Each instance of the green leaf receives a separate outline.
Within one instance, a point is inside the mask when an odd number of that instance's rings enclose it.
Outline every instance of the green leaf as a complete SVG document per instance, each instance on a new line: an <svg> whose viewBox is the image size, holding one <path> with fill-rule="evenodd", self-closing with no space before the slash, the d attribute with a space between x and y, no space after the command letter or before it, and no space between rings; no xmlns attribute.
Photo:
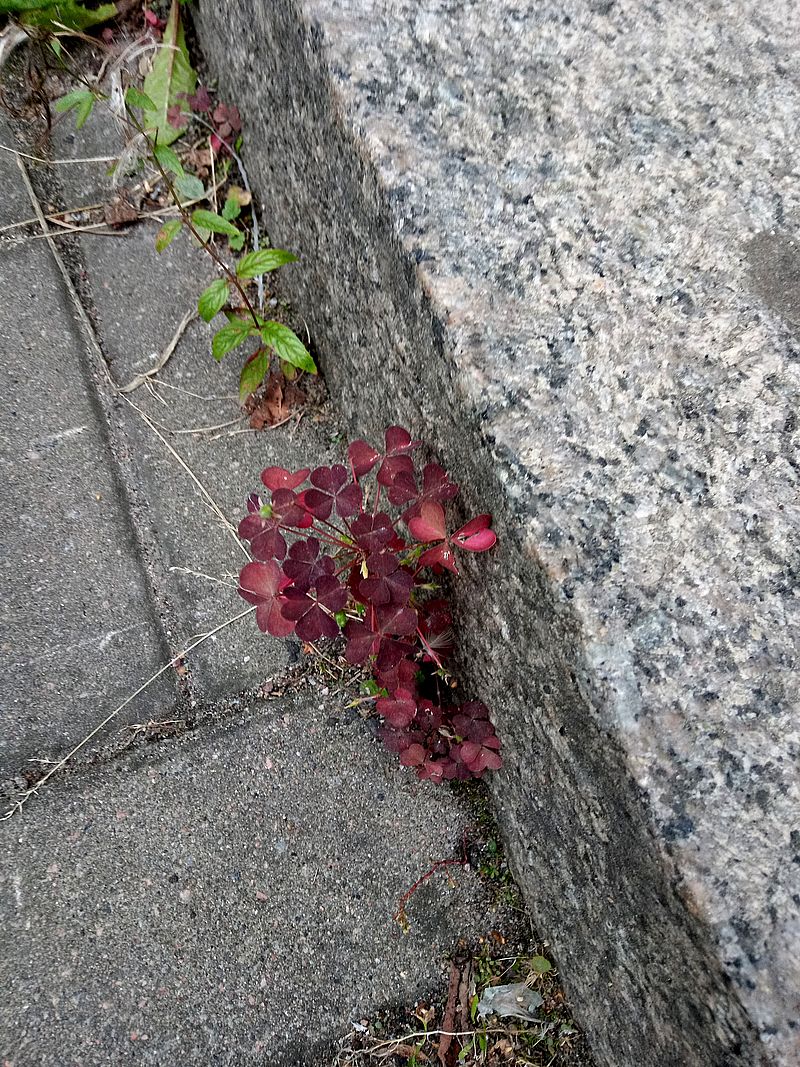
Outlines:
<svg viewBox="0 0 800 1067"><path fill-rule="evenodd" d="M236 270L237 275L241 278L253 278L264 273L277 269L283 265L296 261L297 257L286 251L278 249L262 249L262 250L250 252L239 261Z"/></svg>
<svg viewBox="0 0 800 1067"><path fill-rule="evenodd" d="M223 218L231 222L241 214L241 206L235 197L227 196L222 213Z"/></svg>
<svg viewBox="0 0 800 1067"><path fill-rule="evenodd" d="M317 374L317 368L310 354L301 341L293 331L284 325L271 320L263 325L260 332L265 344L274 349L279 358L311 374Z"/></svg>
<svg viewBox="0 0 800 1067"><path fill-rule="evenodd" d="M82 31L115 17L118 13L116 5L112 3L103 4L95 8L88 9L76 0L0 0L0 14L13 14L25 25L35 25L44 27L54 32L65 26L71 30Z"/></svg>
<svg viewBox="0 0 800 1067"><path fill-rule="evenodd" d="M240 232L233 224L214 212L203 209L197 209L192 212L192 222L196 226L215 233L228 235L234 237L238 236Z"/></svg>
<svg viewBox="0 0 800 1067"><path fill-rule="evenodd" d="M229 236L229 242L230 248L234 251L240 251L244 245L244 235L241 231L237 231L237 234Z"/></svg>
<svg viewBox="0 0 800 1067"><path fill-rule="evenodd" d="M63 50L60 42L58 38L54 37L50 39L49 44L52 50L56 56L60 59L62 55ZM0 2L0 7L2 7L2 2Z"/></svg>
<svg viewBox="0 0 800 1067"><path fill-rule="evenodd" d="M64 112L74 109L76 110L76 128L79 129L84 125L91 113L94 105L94 95L87 90L73 90L55 102L55 109L59 112Z"/></svg>
<svg viewBox="0 0 800 1067"><path fill-rule="evenodd" d="M238 318L229 322L214 335L212 342L212 354L218 362L229 352L247 339L251 332L251 322Z"/></svg>
<svg viewBox="0 0 800 1067"><path fill-rule="evenodd" d="M179 94L193 94L196 88L197 76L191 65L187 48L177 0L173 0L161 44L157 52L151 69L144 81L144 90L154 103L154 107L145 111L143 115L144 128L158 144L171 144L183 133L186 127L175 128L168 122L167 115L169 108L179 103Z"/></svg>
<svg viewBox="0 0 800 1067"><path fill-rule="evenodd" d="M205 197L205 189L201 180L194 175L184 173L176 179L174 186L183 201L198 200Z"/></svg>
<svg viewBox="0 0 800 1067"><path fill-rule="evenodd" d="M198 311L202 319L206 322L212 321L229 300L229 288L226 279L217 279L208 286L201 295L198 301Z"/></svg>
<svg viewBox="0 0 800 1067"><path fill-rule="evenodd" d="M182 223L182 219L171 219L164 223L157 233L156 238L155 246L158 253L162 252L172 241L180 230Z"/></svg>
<svg viewBox="0 0 800 1067"><path fill-rule="evenodd" d="M163 144L154 146L153 150L156 158L164 171L171 172L179 178L183 176L185 172L177 154L172 148Z"/></svg>
<svg viewBox="0 0 800 1067"><path fill-rule="evenodd" d="M549 960L542 956L538 955L533 957L530 961L531 968L536 974L540 975L548 973L552 970L552 966Z"/></svg>
<svg viewBox="0 0 800 1067"><path fill-rule="evenodd" d="M269 352L264 348L259 348L243 366L240 377L239 390L240 402L243 403L247 397L256 391L262 383L269 367Z"/></svg>
<svg viewBox="0 0 800 1067"><path fill-rule="evenodd" d="M125 102L129 108L136 108L148 111L156 111L156 106L152 99L145 93L133 86L129 86L125 93Z"/></svg>

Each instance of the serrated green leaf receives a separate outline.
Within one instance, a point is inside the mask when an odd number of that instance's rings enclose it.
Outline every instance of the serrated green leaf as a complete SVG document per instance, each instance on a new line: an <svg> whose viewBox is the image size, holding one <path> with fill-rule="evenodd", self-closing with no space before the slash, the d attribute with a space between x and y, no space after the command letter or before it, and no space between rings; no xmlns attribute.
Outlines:
<svg viewBox="0 0 800 1067"><path fill-rule="evenodd" d="M197 209L192 212L192 221L194 225L215 233L236 237L240 232L233 224L214 212L204 209Z"/></svg>
<svg viewBox="0 0 800 1067"><path fill-rule="evenodd" d="M133 86L129 86L125 93L125 102L129 108L136 108L151 112L156 110L156 105L150 97L146 93L139 90Z"/></svg>
<svg viewBox="0 0 800 1067"><path fill-rule="evenodd" d="M158 253L162 252L169 245L180 230L182 223L182 219L173 219L167 221L159 230L156 236L155 246Z"/></svg>
<svg viewBox="0 0 800 1067"><path fill-rule="evenodd" d="M74 90L69 92L62 97L55 101L54 107L57 112L64 112L76 107L81 99L87 95L92 96L87 90Z"/></svg>
<svg viewBox="0 0 800 1067"><path fill-rule="evenodd" d="M154 145L153 150L156 158L164 171L171 172L179 178L185 175L184 169L176 152L170 147L164 144Z"/></svg>
<svg viewBox="0 0 800 1067"><path fill-rule="evenodd" d="M198 200L205 197L205 189L201 180L194 175L185 173L174 181L174 187L179 194L183 201Z"/></svg>
<svg viewBox="0 0 800 1067"><path fill-rule="evenodd" d="M229 322L214 335L212 342L212 354L218 362L229 352L247 339L251 331L251 322L238 318Z"/></svg>
<svg viewBox="0 0 800 1067"><path fill-rule="evenodd" d="M170 107L180 103L179 94L191 95L195 91L197 76L191 65L187 48L177 0L173 0L162 40L153 62L152 68L144 80L144 90L156 106L144 112L143 121L146 130L159 144L171 144L183 133L186 127L175 128L167 121L167 113Z"/></svg>
<svg viewBox="0 0 800 1067"><path fill-rule="evenodd" d="M240 377L239 389L240 403L244 402L246 398L258 389L262 383L269 367L269 352L263 348L259 348L243 366Z"/></svg>
<svg viewBox="0 0 800 1067"><path fill-rule="evenodd" d="M79 129L84 125L91 113L94 105L94 95L87 90L73 90L55 102L55 111L64 112L75 109L76 113L76 128Z"/></svg>
<svg viewBox="0 0 800 1067"><path fill-rule="evenodd" d="M280 359L311 374L317 374L317 369L312 357L294 331L284 325L274 321L269 321L262 326L260 332L265 344L274 349Z"/></svg>
<svg viewBox="0 0 800 1067"><path fill-rule="evenodd" d="M222 215L227 221L232 221L240 216L241 210L241 206L236 198L228 196L223 207Z"/></svg>
<svg viewBox="0 0 800 1067"><path fill-rule="evenodd" d="M229 288L226 279L217 279L208 286L201 295L198 301L198 311L202 319L206 322L211 322L229 300Z"/></svg>
<svg viewBox="0 0 800 1067"><path fill-rule="evenodd" d="M265 273L276 269L288 263L295 262L297 257L286 251L278 249L262 249L262 250L250 252L241 259L237 265L236 272L240 278L253 278Z"/></svg>

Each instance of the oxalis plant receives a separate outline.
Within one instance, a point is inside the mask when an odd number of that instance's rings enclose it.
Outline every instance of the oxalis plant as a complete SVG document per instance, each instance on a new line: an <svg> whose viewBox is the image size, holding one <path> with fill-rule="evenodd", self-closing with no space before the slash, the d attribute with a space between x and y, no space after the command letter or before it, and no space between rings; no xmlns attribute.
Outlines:
<svg viewBox="0 0 800 1067"><path fill-rule="evenodd" d="M400 426L386 430L383 451L360 439L349 445L345 464L289 471L273 465L260 473L270 499L252 493L238 534L249 542L254 559L241 570L239 593L255 607L258 627L279 639L294 634L306 643L344 635L346 662L362 667L371 677L367 685L383 723L380 736L405 766L414 768L419 778L435 781L476 778L501 767L500 743L483 702L456 703L452 699L452 680L446 665L454 647L451 610L440 594L440 578L446 571L458 576L457 556L461 552L485 552L497 543L489 514L480 514L450 534L445 507L460 491L440 465L430 461L420 471L414 457L421 444Z"/></svg>

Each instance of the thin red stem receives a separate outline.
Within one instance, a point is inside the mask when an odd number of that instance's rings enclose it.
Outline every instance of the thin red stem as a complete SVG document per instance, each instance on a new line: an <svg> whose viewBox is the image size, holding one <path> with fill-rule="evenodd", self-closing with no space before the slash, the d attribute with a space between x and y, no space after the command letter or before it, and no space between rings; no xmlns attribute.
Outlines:
<svg viewBox="0 0 800 1067"><path fill-rule="evenodd" d="M417 633L421 642L430 656L437 664L440 669L444 670L443 664L430 645L426 640L419 627L417 629Z"/></svg>
<svg viewBox="0 0 800 1067"><path fill-rule="evenodd" d="M406 906L412 895L440 869L454 865L467 866L469 862L467 851L467 840L465 830L462 837L462 857L436 861L429 870L416 881L401 898L396 912L393 918L402 924L406 921Z"/></svg>

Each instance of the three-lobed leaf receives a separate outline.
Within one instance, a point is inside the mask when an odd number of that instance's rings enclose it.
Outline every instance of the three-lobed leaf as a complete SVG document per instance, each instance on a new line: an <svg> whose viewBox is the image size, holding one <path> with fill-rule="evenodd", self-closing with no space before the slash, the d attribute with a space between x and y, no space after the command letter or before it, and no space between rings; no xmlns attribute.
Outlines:
<svg viewBox="0 0 800 1067"><path fill-rule="evenodd" d="M425 596L435 586L420 574L426 565L455 569L452 560L453 547L483 552L495 543L490 514L480 514L448 536L443 500L453 497L455 489L442 468L428 463L420 492L419 475L409 454L421 445L400 427L389 427L382 455L362 440L349 447L350 469L341 464L294 472L271 466L261 473L273 501L265 506L255 493L248 500L248 514L238 528L257 560L273 561L263 600L271 602L301 640L311 641L343 631L346 641L345 658L348 663L367 665L375 679L366 687L383 722L379 735L405 766L414 768L418 777L435 783L476 778L501 767L500 743L486 705L476 701L455 705L447 695L438 707L422 688L436 679L436 690L442 700L438 678L448 679L442 660L452 653L452 616L445 601ZM374 480L389 489L389 504L401 509L412 500L415 514L378 512L371 492L362 492L361 479L381 461ZM253 354L242 373L243 395L256 386L269 368L269 351L264 347ZM277 324L258 321L256 331L274 343ZM245 598L257 604L252 581L239 590ZM421 546L410 544L397 527L402 521ZM537 957L533 968L543 975L551 966L544 957ZM293 530L313 530L310 536L286 543ZM319 554L322 543L334 547L334 554Z"/></svg>
<svg viewBox="0 0 800 1067"><path fill-rule="evenodd" d="M295 262L297 258L292 253L279 249L263 249L248 253L237 263L236 274L243 279L249 279L274 270L288 263Z"/></svg>
<svg viewBox="0 0 800 1067"><path fill-rule="evenodd" d="M205 322L211 322L228 302L229 294L228 282L224 279L217 279L206 288L199 298L198 303L198 313Z"/></svg>
<svg viewBox="0 0 800 1067"><path fill-rule="evenodd" d="M284 325L274 321L268 321L261 326L260 333L265 344L274 350L280 359L302 370L312 374L317 374L317 369L312 357L294 331Z"/></svg>

